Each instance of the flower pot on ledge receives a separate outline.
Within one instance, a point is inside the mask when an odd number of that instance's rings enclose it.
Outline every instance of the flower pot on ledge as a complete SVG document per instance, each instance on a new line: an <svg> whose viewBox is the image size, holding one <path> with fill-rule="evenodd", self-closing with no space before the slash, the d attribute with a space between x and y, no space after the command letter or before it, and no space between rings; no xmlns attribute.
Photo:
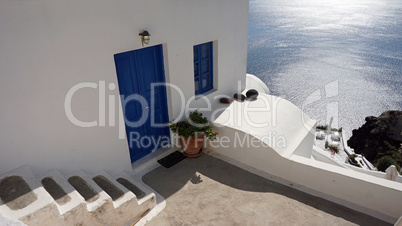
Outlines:
<svg viewBox="0 0 402 226"><path fill-rule="evenodd" d="M183 154L188 157L197 157L201 155L202 153L202 149L204 141L204 134L198 134L196 139L195 140L191 137L190 137L187 139L183 137L180 137L180 143L183 150L184 151Z"/></svg>

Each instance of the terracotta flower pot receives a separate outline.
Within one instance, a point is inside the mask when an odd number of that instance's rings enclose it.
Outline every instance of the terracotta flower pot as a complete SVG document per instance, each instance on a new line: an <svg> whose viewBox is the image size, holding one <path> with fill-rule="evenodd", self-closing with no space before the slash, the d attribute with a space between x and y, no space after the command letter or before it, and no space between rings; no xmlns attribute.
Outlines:
<svg viewBox="0 0 402 226"><path fill-rule="evenodd" d="M184 155L185 155L188 157L197 157L201 154L202 150L201 150L203 146L204 134L199 134L195 141L191 136L189 139L183 138L185 137L180 137L180 142L181 146L184 151Z"/></svg>

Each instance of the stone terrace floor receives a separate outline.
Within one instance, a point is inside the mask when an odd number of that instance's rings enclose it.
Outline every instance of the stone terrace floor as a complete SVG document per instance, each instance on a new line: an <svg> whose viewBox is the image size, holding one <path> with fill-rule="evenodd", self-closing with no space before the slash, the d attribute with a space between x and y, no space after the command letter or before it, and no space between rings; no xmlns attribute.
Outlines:
<svg viewBox="0 0 402 226"><path fill-rule="evenodd" d="M185 159L171 168L159 167L144 176L143 181L164 197L166 201L166 208L147 224L150 225L283 225L390 225L383 221L328 201L302 192L258 176L214 157L205 154L195 159Z"/></svg>

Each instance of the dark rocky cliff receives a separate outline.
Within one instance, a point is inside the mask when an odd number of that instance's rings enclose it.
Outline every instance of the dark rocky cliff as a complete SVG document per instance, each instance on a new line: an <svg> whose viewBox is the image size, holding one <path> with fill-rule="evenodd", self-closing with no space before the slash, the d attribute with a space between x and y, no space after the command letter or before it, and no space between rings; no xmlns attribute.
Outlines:
<svg viewBox="0 0 402 226"><path fill-rule="evenodd" d="M385 156L390 156L400 167L402 164L401 145L402 141L402 111L386 111L378 117L370 116L365 118L366 122L361 128L352 131L352 137L348 140L347 144L359 154L363 154L367 159L373 163L375 163L381 158Z"/></svg>

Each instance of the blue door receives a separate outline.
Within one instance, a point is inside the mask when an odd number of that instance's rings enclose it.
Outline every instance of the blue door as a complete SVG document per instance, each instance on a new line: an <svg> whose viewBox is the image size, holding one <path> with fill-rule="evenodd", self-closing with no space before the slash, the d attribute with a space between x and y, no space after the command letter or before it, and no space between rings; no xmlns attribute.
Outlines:
<svg viewBox="0 0 402 226"><path fill-rule="evenodd" d="M170 144L170 133L167 125L169 121L168 117L166 92L165 79L163 61L162 45L160 45L122 53L114 55L119 87L125 120L125 124L131 160L133 162L161 147Z"/></svg>

